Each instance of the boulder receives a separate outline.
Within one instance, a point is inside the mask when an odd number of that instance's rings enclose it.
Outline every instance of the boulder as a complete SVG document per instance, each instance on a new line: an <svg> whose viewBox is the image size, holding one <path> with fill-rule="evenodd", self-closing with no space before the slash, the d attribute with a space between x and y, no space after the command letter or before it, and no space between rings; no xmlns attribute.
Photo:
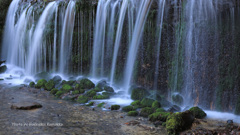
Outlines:
<svg viewBox="0 0 240 135"><path fill-rule="evenodd" d="M154 100L153 99L145 98L143 99L142 99L141 103L141 107L152 107L152 105L154 102Z"/></svg>
<svg viewBox="0 0 240 135"><path fill-rule="evenodd" d="M136 111L130 111L126 114L129 116L137 116L138 114L138 112Z"/></svg>
<svg viewBox="0 0 240 135"><path fill-rule="evenodd" d="M105 86L107 86L107 82L105 80L101 80L101 81L97 83L96 87L101 88L99 89L104 89Z"/></svg>
<svg viewBox="0 0 240 135"><path fill-rule="evenodd" d="M11 109L26 110L30 110L40 108L42 107L42 105L38 103L34 102L18 102L20 103L16 103L11 105Z"/></svg>
<svg viewBox="0 0 240 135"><path fill-rule="evenodd" d="M183 103L183 98L180 94L176 93L178 94L173 94L172 96L172 100L174 104L179 105L181 106Z"/></svg>
<svg viewBox="0 0 240 135"><path fill-rule="evenodd" d="M58 92L58 89L54 88L53 88L50 93L54 95Z"/></svg>
<svg viewBox="0 0 240 135"><path fill-rule="evenodd" d="M33 77L37 80L35 81L37 81L41 79L50 80L51 79L51 75L47 72L41 72L37 74Z"/></svg>
<svg viewBox="0 0 240 135"><path fill-rule="evenodd" d="M166 121L168 117L171 113L167 112L156 112L150 115L149 116L149 120L153 122L158 121L166 122Z"/></svg>
<svg viewBox="0 0 240 135"><path fill-rule="evenodd" d="M131 95L131 99L136 100L141 100L145 97L149 96L149 94L147 90L143 88L138 88L140 87L132 89Z"/></svg>
<svg viewBox="0 0 240 135"><path fill-rule="evenodd" d="M134 111L134 107L132 106L126 106L121 109L126 112L133 111Z"/></svg>
<svg viewBox="0 0 240 135"><path fill-rule="evenodd" d="M59 75L57 75L53 77L52 80L53 80L55 84L57 84L61 83L62 79Z"/></svg>
<svg viewBox="0 0 240 135"><path fill-rule="evenodd" d="M45 88L47 91L51 91L54 87L55 89L55 84L53 80L49 80L46 84L45 82Z"/></svg>
<svg viewBox="0 0 240 135"><path fill-rule="evenodd" d="M206 114L201 108L197 107L193 107L188 110L193 114L195 118L201 119L207 116Z"/></svg>
<svg viewBox="0 0 240 135"><path fill-rule="evenodd" d="M154 101L152 104L152 108L156 109L161 107L161 105L158 101Z"/></svg>
<svg viewBox="0 0 240 135"><path fill-rule="evenodd" d="M62 86L62 90L66 92L70 92L71 91L75 89L70 85L68 84L65 84Z"/></svg>
<svg viewBox="0 0 240 135"><path fill-rule="evenodd" d="M145 117L147 117L154 112L154 109L153 109L149 107L146 107L142 109L141 110L139 115Z"/></svg>
<svg viewBox="0 0 240 135"><path fill-rule="evenodd" d="M179 112L169 115L166 122L166 127L168 134L175 135L182 131L190 128L191 127L194 120L194 118L193 114L189 111L184 111L186 112Z"/></svg>
<svg viewBox="0 0 240 135"><path fill-rule="evenodd" d="M35 82L30 82L29 85L29 87L34 88L35 84Z"/></svg>
<svg viewBox="0 0 240 135"><path fill-rule="evenodd" d="M35 84L35 88L41 89L39 88L45 88L45 84L48 82L44 79L40 79L40 81L39 79L36 85Z"/></svg>
<svg viewBox="0 0 240 135"><path fill-rule="evenodd" d="M111 108L111 110L119 110L120 109L120 105L112 105Z"/></svg>
<svg viewBox="0 0 240 135"><path fill-rule="evenodd" d="M83 89L90 89L95 87L95 84L91 81L88 79L82 79L79 84L80 84L80 88Z"/></svg>
<svg viewBox="0 0 240 135"><path fill-rule="evenodd" d="M7 68L7 67L8 66L4 65L0 67L0 74L6 72Z"/></svg>
<svg viewBox="0 0 240 135"><path fill-rule="evenodd" d="M113 88L109 86L105 86L104 89L105 91L110 92L114 92L114 89Z"/></svg>
<svg viewBox="0 0 240 135"><path fill-rule="evenodd" d="M82 95L78 97L77 102L81 103L81 104L89 102L88 101L88 97L87 97L83 95Z"/></svg>

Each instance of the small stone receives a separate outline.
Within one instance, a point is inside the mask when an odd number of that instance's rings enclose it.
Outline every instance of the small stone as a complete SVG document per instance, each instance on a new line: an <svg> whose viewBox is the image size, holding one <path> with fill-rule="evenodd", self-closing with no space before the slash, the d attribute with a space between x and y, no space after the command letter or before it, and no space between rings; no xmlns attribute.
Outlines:
<svg viewBox="0 0 240 135"><path fill-rule="evenodd" d="M42 105L38 103L34 102L33 103L29 102L19 102L21 103L16 103L11 105L11 109L26 110L30 110L40 108L42 107Z"/></svg>
<svg viewBox="0 0 240 135"><path fill-rule="evenodd" d="M120 116L120 118L123 118L123 116Z"/></svg>
<svg viewBox="0 0 240 135"><path fill-rule="evenodd" d="M233 124L233 120L227 120L227 124L230 125L232 125Z"/></svg>

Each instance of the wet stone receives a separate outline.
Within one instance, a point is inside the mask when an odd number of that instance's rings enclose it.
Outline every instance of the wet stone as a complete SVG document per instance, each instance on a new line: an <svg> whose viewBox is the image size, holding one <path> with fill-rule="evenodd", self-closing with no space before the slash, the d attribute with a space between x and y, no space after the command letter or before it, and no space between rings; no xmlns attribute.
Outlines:
<svg viewBox="0 0 240 135"><path fill-rule="evenodd" d="M24 110L31 110L39 108L42 108L42 105L38 103L34 102L18 102L20 103L15 103L11 105L11 109Z"/></svg>

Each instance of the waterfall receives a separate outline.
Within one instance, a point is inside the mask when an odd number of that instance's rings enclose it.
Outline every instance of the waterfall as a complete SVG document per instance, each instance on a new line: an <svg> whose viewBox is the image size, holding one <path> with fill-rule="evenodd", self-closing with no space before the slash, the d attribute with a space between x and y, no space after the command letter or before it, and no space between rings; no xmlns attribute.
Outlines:
<svg viewBox="0 0 240 135"><path fill-rule="evenodd" d="M128 4L128 0L123 0L123 1L120 12L119 20L118 24L117 33L114 46L114 50L112 64L111 74L110 81L110 85L112 85L113 84L114 76L116 65L118 52L119 50L120 42L122 34L123 24L125 17Z"/></svg>
<svg viewBox="0 0 240 135"><path fill-rule="evenodd" d="M138 53L138 49L142 35L144 27L144 26L148 13L150 7L152 2L151 0L142 0L141 2L137 16L136 23L134 29L131 43L128 51L127 60L124 73L124 88L126 91L127 92L129 90L131 81L132 79L135 62L137 53Z"/></svg>
<svg viewBox="0 0 240 135"><path fill-rule="evenodd" d="M53 55L53 71L57 72L56 71L56 67L57 55L57 31L58 33L57 29L58 27L57 26L58 22L57 24L58 18L58 6L55 11L55 15L54 30L54 40Z"/></svg>
<svg viewBox="0 0 240 135"><path fill-rule="evenodd" d="M69 61L71 55L72 49L72 41L73 31L75 20L75 3L74 1L70 1L67 7L64 19L64 22L62 30L61 41L61 47L59 57L60 57L59 68L59 72L64 74L67 70L66 66L67 67L68 67Z"/></svg>
<svg viewBox="0 0 240 135"><path fill-rule="evenodd" d="M46 57L46 53L45 56L43 50L46 49L46 46L43 41L44 30L46 26L46 22L49 22L52 17L56 7L57 7L57 3L55 2L50 2L45 9L40 17L35 29L33 36L32 45L29 47L30 51L29 51L27 63L26 70L29 74L32 74L37 72L41 70L41 67L42 65L38 58L46 58Z"/></svg>

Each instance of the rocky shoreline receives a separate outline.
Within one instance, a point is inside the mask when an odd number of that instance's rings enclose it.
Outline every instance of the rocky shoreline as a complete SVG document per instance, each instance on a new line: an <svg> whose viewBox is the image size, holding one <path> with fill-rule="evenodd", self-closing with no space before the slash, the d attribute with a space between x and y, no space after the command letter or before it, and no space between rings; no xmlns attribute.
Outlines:
<svg viewBox="0 0 240 135"><path fill-rule="evenodd" d="M94 107L83 106L76 103L58 99L51 95L50 92L34 88L30 88L24 85L15 87L4 84L0 84L0 100L1 105L0 114L0 134L39 134L44 134L48 135L53 134L102 134L111 135L109 134L124 135L144 135L148 134L153 135L163 135L168 134L164 126L150 121L146 118L138 116L134 117L128 116L126 112L118 111L104 111L98 107ZM227 134L240 135L240 130L239 125L229 122L204 119L195 119L191 128L179 134ZM10 107L15 104L21 105L21 103L28 103L28 105L32 103L38 103L43 106L40 108L28 110L18 110Z"/></svg>

